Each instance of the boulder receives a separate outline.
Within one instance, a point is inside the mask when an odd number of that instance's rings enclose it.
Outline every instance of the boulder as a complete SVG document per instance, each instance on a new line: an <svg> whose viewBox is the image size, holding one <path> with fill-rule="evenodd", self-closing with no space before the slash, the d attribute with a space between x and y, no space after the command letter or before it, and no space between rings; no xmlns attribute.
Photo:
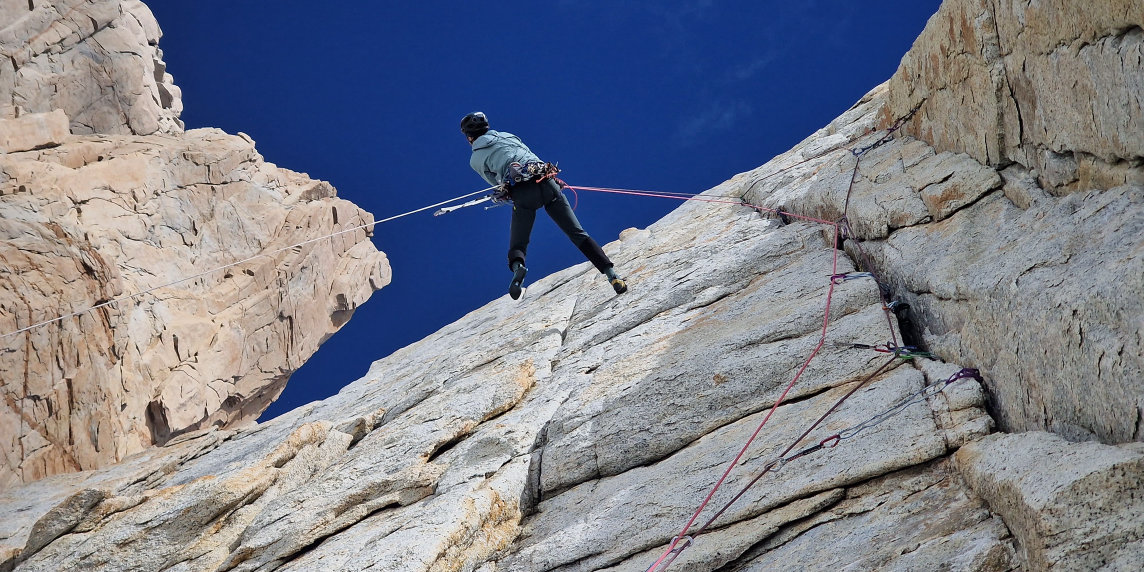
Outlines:
<svg viewBox="0 0 1144 572"><path fill-rule="evenodd" d="M1140 159L1144 154L1144 31L1144 5L1134 0L1099 0L1091 2L1064 0L1029 2L1022 0L946 0L932 18L890 81L890 100L882 116L885 125L920 104L920 110L909 121L904 131L931 144L940 151L964 152L980 162L1000 169L1014 161L1037 173L1039 185L1056 194L1111 188L1128 184L1144 185Z"/></svg>
<svg viewBox="0 0 1144 572"><path fill-rule="evenodd" d="M143 2L136 0L52 0L32 2L5 2L0 10L0 70L0 117L14 115L15 110L31 113L45 113L61 109L69 119L71 132L77 134L176 134L184 129L178 117L182 110L181 93L166 70L158 44L162 33L153 15Z"/></svg>
<svg viewBox="0 0 1144 572"><path fill-rule="evenodd" d="M26 114L18 118L7 119L0 117L0 153L9 153L55 146L63 143L69 134L68 118L63 111L58 109L49 113Z"/></svg>
<svg viewBox="0 0 1144 572"><path fill-rule="evenodd" d="M280 394L288 378L370 295L390 280L388 261L369 241L372 215L337 197L330 184L265 163L249 138L206 129L175 136L72 136L58 147L0 155L0 282L0 315L2 392L10 406L0 413L5 461L0 468L0 483L6 486L60 472L100 467L192 429L250 423ZM343 234L295 247L291 246L338 232Z"/></svg>
<svg viewBox="0 0 1144 572"><path fill-rule="evenodd" d="M1032 569L1081 570L1088 569L1132 570L1144 560L1144 524L1138 516L1144 508L1144 449L1139 446L1114 447L1092 442L1072 443L1044 431L1008 435L996 434L963 447L955 456L956 463L972 489L1002 516L1017 539L1022 559Z"/></svg>

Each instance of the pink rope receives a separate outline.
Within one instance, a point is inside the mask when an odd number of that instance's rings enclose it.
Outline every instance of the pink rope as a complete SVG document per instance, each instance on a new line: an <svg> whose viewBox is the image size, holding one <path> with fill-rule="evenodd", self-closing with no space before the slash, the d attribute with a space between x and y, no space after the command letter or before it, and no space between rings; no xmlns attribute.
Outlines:
<svg viewBox="0 0 1144 572"><path fill-rule="evenodd" d="M694 194L676 193L656 191L645 191L625 189L590 187L574 186L568 185L568 189L617 194L661 198L667 198L686 201L692 201L746 206L756 210L779 214L798 219L833 226L837 223L831 221L800 215L749 203L741 199L733 200L729 197L712 197Z"/></svg>
<svg viewBox="0 0 1144 572"><path fill-rule="evenodd" d="M849 151L857 158L847 192L843 218L839 221L828 221L781 211L751 204L744 200L723 200L731 197L711 197L678 193L657 192L589 187L574 187L581 190L714 203L735 204L789 217L832 226L834 230L834 242L831 277L826 297L822 331L818 343L732 462L723 473L678 535L674 537L664 553L648 568L646 572L657 572L662 563L665 570L692 541L686 534L753 442L825 344L830 318L830 313L838 261L838 248L842 224L846 224L846 214L861 158L866 152L888 141L891 135L922 106L923 100L905 116L899 119L883 138L861 149ZM822 420L825 416L788 448L787 453ZM812 160L809 158L778 172ZM733 498L732 503L744 493L745 489ZM895 330L891 319L890 324L891 333ZM773 173L759 180L768 178L779 173ZM703 532L710 522L698 531ZM715 518L728 508L724 507ZM884 299L883 308L887 308Z"/></svg>
<svg viewBox="0 0 1144 572"><path fill-rule="evenodd" d="M784 400L824 345L826 340L834 287L834 283L831 279L826 298L823 325L819 341L802 365L794 377L789 383L742 448L726 469L680 532L673 540L661 556L648 568L648 572L654 572L672 553L724 482L731 471L738 463L774 413ZM837 274L838 250L833 248L833 254L832 265L833 269L832 274ZM839 228L835 222L835 242L838 238ZM673 556L668 564L675 560Z"/></svg>

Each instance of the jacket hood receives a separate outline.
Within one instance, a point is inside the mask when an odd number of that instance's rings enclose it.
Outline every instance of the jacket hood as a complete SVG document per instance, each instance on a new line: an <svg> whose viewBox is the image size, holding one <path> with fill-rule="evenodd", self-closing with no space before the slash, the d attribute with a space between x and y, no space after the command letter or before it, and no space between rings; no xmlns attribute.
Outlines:
<svg viewBox="0 0 1144 572"><path fill-rule="evenodd" d="M476 139L471 146L475 150L489 147L498 139L502 138L500 132L493 130L491 130Z"/></svg>

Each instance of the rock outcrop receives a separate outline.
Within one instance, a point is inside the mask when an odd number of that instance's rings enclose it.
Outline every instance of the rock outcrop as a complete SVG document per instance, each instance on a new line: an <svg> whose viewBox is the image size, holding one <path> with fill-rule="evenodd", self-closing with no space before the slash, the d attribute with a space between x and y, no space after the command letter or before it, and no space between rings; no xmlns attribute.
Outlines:
<svg viewBox="0 0 1144 572"><path fill-rule="evenodd" d="M180 133L184 128L178 117L182 110L181 93L166 70L158 44L162 32L149 9L140 0L70 0L30 1L6 0L0 3L0 118L13 116L19 113L46 113L61 109L69 119L72 134L127 134Z"/></svg>
<svg viewBox="0 0 1144 572"><path fill-rule="evenodd" d="M1131 182L1066 191L1042 183L1038 168L1010 158L997 161L933 135L965 129L949 92L958 74L918 75L912 61L943 69L976 61L965 46L934 48L929 39L986 21L995 4L1027 22L1045 3L993 3L982 13L974 0L950 0L932 20L895 78L790 151L705 193L644 230L631 229L605 248L630 280L631 292L616 297L587 263L536 281L519 302L500 299L382 360L337 395L260 425L186 434L100 470L50 477L0 495L0 570L288 570L643 571L656 562L717 483L722 483L689 529L669 570L732 572L781 569L977 570L1136 569L1143 558L1144 448L1138 439L1140 342L1141 186ZM964 84L967 101L987 101L997 90ZM1007 429L1046 428L1056 431L995 432L993 410ZM1084 20L1090 4L1069 3L1068 16ZM1140 73L1140 63L1124 59L1127 77ZM985 382L968 377L964 365L978 368Z"/></svg>
<svg viewBox="0 0 1144 572"><path fill-rule="evenodd" d="M265 162L249 138L205 128L184 133L177 122L178 94L158 59L158 25L139 1L60 2L2 3L5 27L0 33L0 101L13 115L0 120L0 386L5 405L0 410L0 488L53 474L101 467L185 432L209 426L229 427L252 422L280 393L291 374L376 290L389 282L388 261L368 240L372 215L337 197L331 185ZM307 241L336 233L330 240Z"/></svg>
<svg viewBox="0 0 1144 572"><path fill-rule="evenodd" d="M1132 570L1144 562L1144 521L1125 511L1126 507L1139 506L1136 499L1144 489L1143 448L1139 443L1117 448L1091 442L1072 444L1055 435L1040 432L1007 435L997 434L963 447L955 457L971 488L1002 516L1019 541L1023 561L1032 569L1094 570L1099 569Z"/></svg>
<svg viewBox="0 0 1144 572"><path fill-rule="evenodd" d="M1144 246L1144 202L1144 3L1133 0L1072 1L952 0L944 3L890 81L884 123L921 106L902 130L946 153L959 153L1000 174L984 193L964 197L966 212L954 217L932 212L933 222L894 234L884 244L883 265L899 293L917 311L926 344L941 355L991 372L989 387L998 420L1007 431L1048 430L1073 439L1096 438L1107 443L1144 440ZM905 154L897 184L949 194L948 182L910 180L912 154ZM937 272L918 272L919 266L941 269Z"/></svg>
<svg viewBox="0 0 1144 572"><path fill-rule="evenodd" d="M905 130L945 151L966 153L982 163L998 168L1014 162L1034 171L1041 187L1054 194L1112 188L1128 183L1144 184L1140 168L1144 152L1144 63L1144 5L1133 0L1103 0L1081 3L1070 0L1031 1L1027 0L960 0L944 2L933 22L919 38L890 82L890 105L885 109L886 118L901 116L918 104L923 104Z"/></svg>

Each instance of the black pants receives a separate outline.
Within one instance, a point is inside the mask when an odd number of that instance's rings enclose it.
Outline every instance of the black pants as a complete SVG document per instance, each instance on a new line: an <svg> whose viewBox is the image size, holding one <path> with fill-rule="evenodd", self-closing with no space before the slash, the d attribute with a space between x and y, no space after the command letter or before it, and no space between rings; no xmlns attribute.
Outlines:
<svg viewBox="0 0 1144 572"><path fill-rule="evenodd" d="M510 228L510 241L508 255L508 261L510 268L515 260L524 263L537 210L543 207L550 217L598 270L603 273L613 265L601 248L588 234L580 224L558 183L551 179L547 179L539 183L530 182L515 185L512 190L513 211Z"/></svg>

